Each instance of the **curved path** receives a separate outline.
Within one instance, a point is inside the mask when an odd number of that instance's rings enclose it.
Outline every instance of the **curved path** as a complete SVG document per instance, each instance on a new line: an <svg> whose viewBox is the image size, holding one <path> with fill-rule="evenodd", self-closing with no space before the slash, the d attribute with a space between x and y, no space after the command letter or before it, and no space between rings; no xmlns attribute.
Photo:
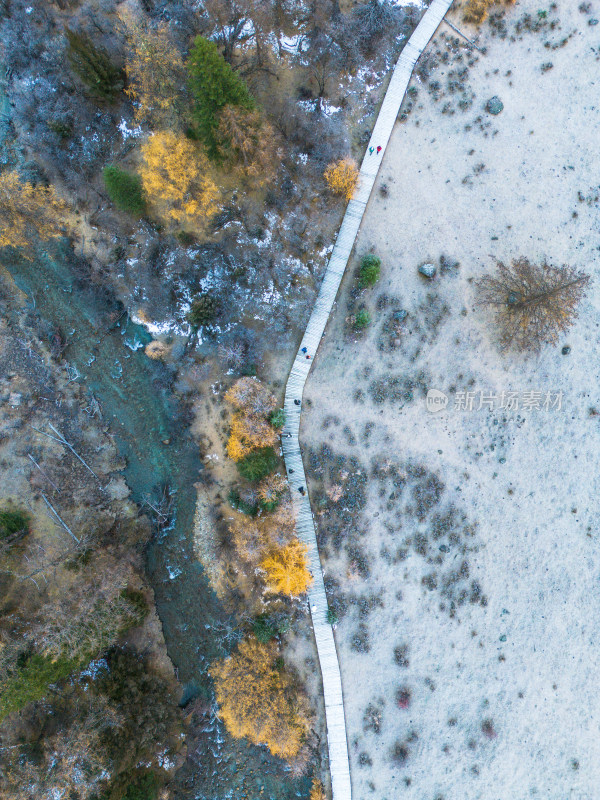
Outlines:
<svg viewBox="0 0 600 800"><path fill-rule="evenodd" d="M307 485L299 444L300 406L293 402L302 398L305 383L331 311L383 158L388 141L417 60L429 42L450 7L452 0L433 0L400 55L378 115L369 145L376 150L371 156L368 149L361 165L357 190L348 205L320 289L286 385L285 400L286 421L282 438L283 453L293 498L298 536L308 545L310 566L315 581L308 594L323 683L333 800L351 800L351 784L340 669L331 625L326 621L327 603L310 502L307 494L301 495L298 489ZM304 347L310 355L310 361L302 351Z"/></svg>

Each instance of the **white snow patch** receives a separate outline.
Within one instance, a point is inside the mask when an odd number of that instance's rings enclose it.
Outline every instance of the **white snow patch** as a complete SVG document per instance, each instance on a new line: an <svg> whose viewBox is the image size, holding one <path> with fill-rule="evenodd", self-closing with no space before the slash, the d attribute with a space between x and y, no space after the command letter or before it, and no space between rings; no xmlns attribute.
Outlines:
<svg viewBox="0 0 600 800"><path fill-rule="evenodd" d="M169 576L170 580L172 580L179 576L182 572L182 568L176 567L172 567L171 565L167 565L167 569Z"/></svg>
<svg viewBox="0 0 600 800"><path fill-rule="evenodd" d="M282 50L294 54L302 51L302 44L304 39L303 35L299 34L294 36L281 36L279 40Z"/></svg>
<svg viewBox="0 0 600 800"><path fill-rule="evenodd" d="M326 101L322 99L321 102L321 108L323 112L326 116L330 116L340 111L342 107L337 107L330 104Z"/></svg>
<svg viewBox="0 0 600 800"><path fill-rule="evenodd" d="M274 304L281 299L281 295L279 291L275 288L274 284L271 280L269 286L262 294L261 299L262 302L270 304Z"/></svg>
<svg viewBox="0 0 600 800"><path fill-rule="evenodd" d="M142 128L138 126L134 128L129 128L125 119L123 118L120 123L118 127L121 133L124 140L126 140L129 138L137 138L142 135Z"/></svg>

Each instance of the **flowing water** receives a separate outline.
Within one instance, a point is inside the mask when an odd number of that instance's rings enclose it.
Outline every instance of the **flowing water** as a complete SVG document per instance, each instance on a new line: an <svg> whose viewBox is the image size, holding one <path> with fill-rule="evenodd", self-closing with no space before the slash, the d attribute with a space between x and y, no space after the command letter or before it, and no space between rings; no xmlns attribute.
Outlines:
<svg viewBox="0 0 600 800"><path fill-rule="evenodd" d="M202 468L197 447L190 438L177 401L169 390L169 377L164 366L147 358L142 348L151 338L144 329L131 323L121 307L110 294L87 279L87 266L75 257L69 244L63 242L50 248L41 260L2 259L19 288L24 291L40 316L57 328L66 344L64 355L71 376L97 399L126 462L124 474L134 499L141 504L147 497L156 498L167 485L173 496L173 523L150 544L147 562L148 577L153 587L169 653L188 697L209 687L207 669L212 660L223 655L223 645L214 624L226 624L229 619L208 584L193 553L192 539L196 492L193 486ZM277 798L307 797L308 779L292 780L281 762L263 749L229 737L215 720L205 729L194 757L179 773L177 796L184 798Z"/></svg>

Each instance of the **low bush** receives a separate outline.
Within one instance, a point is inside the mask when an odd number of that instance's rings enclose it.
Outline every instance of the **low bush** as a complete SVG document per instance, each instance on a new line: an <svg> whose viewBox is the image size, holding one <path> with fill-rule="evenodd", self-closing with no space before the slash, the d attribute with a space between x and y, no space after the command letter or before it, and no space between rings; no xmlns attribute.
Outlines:
<svg viewBox="0 0 600 800"><path fill-rule="evenodd" d="M8 543L19 539L29 531L29 515L25 512L19 509L4 508L0 510L0 539Z"/></svg>
<svg viewBox="0 0 600 800"><path fill-rule="evenodd" d="M285 424L286 418L286 414L283 408L279 408L274 410L269 416L269 421L275 429L280 430Z"/></svg>
<svg viewBox="0 0 600 800"><path fill-rule="evenodd" d="M360 309L355 316L354 327L357 330L362 330L366 328L371 322L371 318L369 312L365 309Z"/></svg>
<svg viewBox="0 0 600 800"><path fill-rule="evenodd" d="M362 259L359 271L359 284L361 288L372 286L376 283L380 276L381 260L379 257L373 254L367 254Z"/></svg>
<svg viewBox="0 0 600 800"><path fill-rule="evenodd" d="M328 608L326 616L327 621L330 625L334 625L338 623L339 619L338 615L334 609Z"/></svg>
<svg viewBox="0 0 600 800"><path fill-rule="evenodd" d="M261 614L252 622L252 631L259 642L266 644L272 639L287 632L290 626L289 620L284 618L275 618L267 614Z"/></svg>
<svg viewBox="0 0 600 800"><path fill-rule="evenodd" d="M254 450L236 463L241 476L250 481L259 481L275 470L278 465L278 458L272 446Z"/></svg>
<svg viewBox="0 0 600 800"><path fill-rule="evenodd" d="M215 298L208 293L204 293L195 298L192 303L190 309L187 314L187 321L195 328L210 324L214 319L218 310L218 304Z"/></svg>
<svg viewBox="0 0 600 800"><path fill-rule="evenodd" d="M259 510L259 506L257 502L252 503L248 502L241 496L239 490L233 487L229 492L228 497L228 502L234 509L252 517L256 516Z"/></svg>
<svg viewBox="0 0 600 800"><path fill-rule="evenodd" d="M153 772L148 772L143 774L135 780L128 784L123 795L123 800L156 800L159 788L156 776Z"/></svg>
<svg viewBox="0 0 600 800"><path fill-rule="evenodd" d="M112 165L104 168L103 175L105 186L108 194L112 202L121 210L133 214L138 214L143 212L145 207L145 203L142 191L142 183L140 178L125 171L116 166Z"/></svg>

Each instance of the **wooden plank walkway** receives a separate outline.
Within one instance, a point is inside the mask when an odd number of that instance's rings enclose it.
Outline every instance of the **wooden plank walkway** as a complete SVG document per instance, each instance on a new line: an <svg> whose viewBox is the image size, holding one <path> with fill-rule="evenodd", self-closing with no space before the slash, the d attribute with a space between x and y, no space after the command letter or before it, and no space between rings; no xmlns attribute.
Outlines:
<svg viewBox="0 0 600 800"><path fill-rule="evenodd" d="M302 398L305 383L331 311L363 217L380 166L415 64L451 5L452 0L433 0L399 57L377 118L369 144L375 151L371 156L367 150L361 166L357 188L347 207L323 280L286 385L285 400L286 421L282 438L283 453L293 498L298 536L309 546L310 568L315 580L308 594L323 683L333 800L351 800L351 786L347 740L340 669L331 625L326 621L327 603L312 513L308 494L302 496L298 489L307 485L299 443L300 407L293 402ZM307 349L310 359L301 351ZM379 154L375 152L378 146L382 148Z"/></svg>

